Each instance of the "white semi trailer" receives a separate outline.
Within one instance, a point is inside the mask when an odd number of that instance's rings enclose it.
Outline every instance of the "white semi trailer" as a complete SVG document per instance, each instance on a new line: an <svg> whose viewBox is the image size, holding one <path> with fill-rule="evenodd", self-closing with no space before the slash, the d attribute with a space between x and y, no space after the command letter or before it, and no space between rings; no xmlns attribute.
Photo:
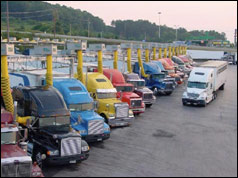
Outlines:
<svg viewBox="0 0 238 178"><path fill-rule="evenodd" d="M206 105L217 97L217 92L220 88L220 90L224 90L224 88L226 80L226 75L228 64L226 61L208 61L203 63L198 67L193 68L188 79L186 91L183 94L182 101L183 105L192 104L206 106Z"/></svg>

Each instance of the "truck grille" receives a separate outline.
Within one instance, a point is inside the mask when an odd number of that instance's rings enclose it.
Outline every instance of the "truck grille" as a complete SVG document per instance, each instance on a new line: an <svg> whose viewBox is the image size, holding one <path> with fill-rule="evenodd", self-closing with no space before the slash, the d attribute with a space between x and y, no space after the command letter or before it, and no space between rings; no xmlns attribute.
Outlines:
<svg viewBox="0 0 238 178"><path fill-rule="evenodd" d="M143 99L148 100L152 99L153 98L153 94L151 93L146 93L143 95Z"/></svg>
<svg viewBox="0 0 238 178"><path fill-rule="evenodd" d="M191 93L187 93L188 95L188 97L194 98L198 98L199 96L199 94Z"/></svg>
<svg viewBox="0 0 238 178"><path fill-rule="evenodd" d="M131 100L131 107L141 107L142 100Z"/></svg>
<svg viewBox="0 0 238 178"><path fill-rule="evenodd" d="M128 117L129 113L129 109L128 105L120 105L116 107L116 118L123 118Z"/></svg>
<svg viewBox="0 0 238 178"><path fill-rule="evenodd" d="M173 84L171 83L166 83L165 88L168 89L172 89L173 88Z"/></svg>
<svg viewBox="0 0 238 178"><path fill-rule="evenodd" d="M91 135L101 134L105 131L103 130L104 128L104 121L102 120L91 120L93 121L89 121L88 126L88 134Z"/></svg>
<svg viewBox="0 0 238 178"><path fill-rule="evenodd" d="M32 162L21 162L17 164L13 163L5 164L1 164L1 177L31 177L32 166Z"/></svg>
<svg viewBox="0 0 238 178"><path fill-rule="evenodd" d="M62 139L61 144L61 156L69 156L74 155L81 154L81 138L79 137L72 138L74 137L70 138Z"/></svg>

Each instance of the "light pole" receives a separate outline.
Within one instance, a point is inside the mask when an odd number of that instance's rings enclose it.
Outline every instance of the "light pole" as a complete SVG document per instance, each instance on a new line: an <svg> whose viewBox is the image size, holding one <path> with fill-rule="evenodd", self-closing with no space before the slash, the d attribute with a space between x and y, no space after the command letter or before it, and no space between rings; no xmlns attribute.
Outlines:
<svg viewBox="0 0 238 178"><path fill-rule="evenodd" d="M176 42L177 40L177 30L179 26L178 25L174 25L174 26L176 29Z"/></svg>
<svg viewBox="0 0 238 178"><path fill-rule="evenodd" d="M159 40L160 38L160 16L161 12L158 12L159 16Z"/></svg>

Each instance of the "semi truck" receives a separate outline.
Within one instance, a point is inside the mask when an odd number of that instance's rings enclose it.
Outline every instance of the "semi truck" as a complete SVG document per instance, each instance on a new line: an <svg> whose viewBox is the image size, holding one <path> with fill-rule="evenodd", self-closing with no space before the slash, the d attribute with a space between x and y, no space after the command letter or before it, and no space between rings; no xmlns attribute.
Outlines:
<svg viewBox="0 0 238 178"><path fill-rule="evenodd" d="M106 69L104 67L103 71L103 74L110 80L117 91L117 98L124 102L128 103L129 107L133 112L134 115L138 115L145 112L145 106L140 96L133 92L134 88L133 84L129 83L126 83L126 82L123 75L119 70L115 69ZM97 71L97 70L98 69L94 70Z"/></svg>
<svg viewBox="0 0 238 178"><path fill-rule="evenodd" d="M142 77L145 81L146 82L145 84L148 88L152 90L155 95L162 93L166 95L169 95L173 92L174 88L173 83L170 81L165 80L166 76L166 74L159 71L158 67L155 63L151 62L146 62L148 63L143 62L143 65L145 74L149 75L149 77ZM140 76L140 69L139 64L140 63L136 62L135 63L133 66L133 72L139 74Z"/></svg>
<svg viewBox="0 0 238 178"><path fill-rule="evenodd" d="M129 126L132 122L134 120L134 116L132 110L129 109L129 105L128 104L117 99L117 91L113 86L109 79L104 75L101 73L97 72L93 72L93 70L91 69L87 69L92 72L89 72L85 73L84 76L86 84L87 89L91 96L97 103L98 107L97 108L97 113L104 118L106 123L110 126L112 127ZM77 78L76 74L75 77Z"/></svg>
<svg viewBox="0 0 238 178"><path fill-rule="evenodd" d="M20 139L20 134L19 129L15 123L14 125L14 121L13 116L10 112L7 111L3 108L1 108L1 177L44 177L44 176L39 166L38 166L35 161L32 165L32 160L30 156L27 155L27 151L24 148L24 144L27 144ZM1 102L2 104L2 99Z"/></svg>
<svg viewBox="0 0 238 178"><path fill-rule="evenodd" d="M146 87L145 86L145 80L140 78L138 74L134 73L130 73L128 72L123 74L126 81L127 82L133 84L134 88L134 93L135 93L141 97L143 101L146 106L147 107L151 107L156 100L156 98L153 93L153 91Z"/></svg>
<svg viewBox="0 0 238 178"><path fill-rule="evenodd" d="M75 131L79 132L83 139L88 142L94 142L106 140L110 137L110 129L109 125L105 123L103 118L95 112L97 108L96 104L88 92L86 88L80 81L73 78L69 79L70 78L54 78L53 82L53 86L61 93L67 106L71 113L70 120L71 126Z"/></svg>
<svg viewBox="0 0 238 178"><path fill-rule="evenodd" d="M66 106L62 96L58 90L50 86L38 86L34 87L20 86L18 87L14 87L12 93L14 101L17 101L17 115L18 113L17 121L23 128L27 128L28 132L28 145L27 150L28 154L32 156L33 161L37 161L38 165L43 165L47 164L51 165L64 164L69 164L78 163L82 161L87 159L89 155L89 147L86 141L82 140L82 139L79 133L74 132L70 125L70 113Z"/></svg>
<svg viewBox="0 0 238 178"><path fill-rule="evenodd" d="M216 99L218 90L224 90L224 88L226 80L227 66L228 66L227 62L223 61L208 61L203 63L198 67L194 67L190 74L189 78L188 79L186 91L183 93L182 100L183 105L192 104L205 106L210 102L215 99Z"/></svg>

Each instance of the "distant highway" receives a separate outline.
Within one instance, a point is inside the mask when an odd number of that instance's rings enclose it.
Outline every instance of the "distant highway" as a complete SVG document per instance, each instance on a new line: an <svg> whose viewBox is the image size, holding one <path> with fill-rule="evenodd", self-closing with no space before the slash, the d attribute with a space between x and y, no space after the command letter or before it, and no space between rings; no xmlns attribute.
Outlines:
<svg viewBox="0 0 238 178"><path fill-rule="evenodd" d="M92 37L78 36L60 35L56 34L54 37L54 34L44 33L38 33L26 32L14 31L10 31L12 32L26 34L31 34L37 37L57 38L71 39L84 40L91 41L104 42L108 42L117 44L124 43L147 43L147 42L138 41L128 40L114 39L100 38ZM237 48L230 48L212 47L194 46L190 45L192 46L188 46L188 49L193 50L199 50L216 51L220 51L233 52L237 52ZM6 32L6 30L1 30L1 32ZM148 43L153 43L154 42L150 42ZM155 41L154 43L156 43Z"/></svg>

